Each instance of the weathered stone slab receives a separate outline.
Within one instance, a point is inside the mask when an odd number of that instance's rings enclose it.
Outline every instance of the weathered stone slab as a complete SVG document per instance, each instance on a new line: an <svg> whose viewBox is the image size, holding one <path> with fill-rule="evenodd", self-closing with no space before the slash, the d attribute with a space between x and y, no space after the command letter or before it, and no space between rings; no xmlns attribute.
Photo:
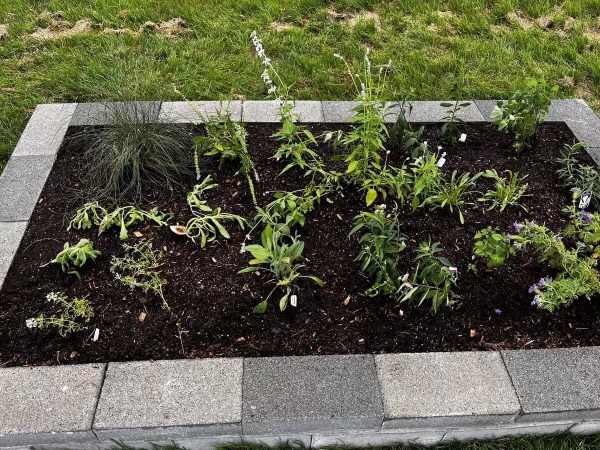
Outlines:
<svg viewBox="0 0 600 450"><path fill-rule="evenodd" d="M25 128L12 154L13 157L39 155L52 156L57 154L58 150L61 145L74 112L78 104L72 103L70 104L40 104L36 108Z"/></svg>
<svg viewBox="0 0 600 450"><path fill-rule="evenodd" d="M215 116L217 112L221 111L223 112L228 111L231 115L231 119L235 122L241 122L242 118L242 101L194 101L190 102L182 101L176 102L162 102L159 116L159 120L171 123L199 123L203 121L203 117L210 117Z"/></svg>
<svg viewBox="0 0 600 450"><path fill-rule="evenodd" d="M27 222L0 222L0 290L3 288L4 281L12 263L14 257L18 249L23 236L27 227Z"/></svg>
<svg viewBox="0 0 600 450"><path fill-rule="evenodd" d="M205 435L230 435L241 434L242 388L242 358L223 359L151 361L109 364L94 423L94 429L100 439L149 440L172 439L176 437L191 437Z"/></svg>
<svg viewBox="0 0 600 450"><path fill-rule="evenodd" d="M600 120L593 111L583 100L577 99L571 99L567 100L553 100L550 110L545 119L547 121L565 121L578 140L585 142L591 147L600 147Z"/></svg>
<svg viewBox="0 0 600 450"><path fill-rule="evenodd" d="M443 122L445 117L449 115L447 112L450 107L444 107L440 105L444 101L411 101L412 108L406 108L405 117L410 122ZM456 116L466 122L483 122L486 120L473 101L461 101L460 103L469 103L471 105L461 108ZM396 122L399 113L400 107L396 102L388 102L386 105L389 111L386 117L386 122Z"/></svg>
<svg viewBox="0 0 600 450"><path fill-rule="evenodd" d="M516 421L544 421L600 419L600 347L595 347L571 348L515 351L502 351L503 356L522 407L523 414Z"/></svg>
<svg viewBox="0 0 600 450"><path fill-rule="evenodd" d="M343 123L348 121L354 114L353 108L355 108L359 103L355 101L322 101L323 117L323 122L328 123Z"/></svg>
<svg viewBox="0 0 600 450"><path fill-rule="evenodd" d="M279 102L275 100L267 101L258 101L248 100L243 102L242 111L242 122L280 122L280 111ZM300 115L298 122L309 123L316 123L323 122L323 113L322 106L320 101L295 101L292 113Z"/></svg>
<svg viewBox="0 0 600 450"><path fill-rule="evenodd" d="M95 408L101 387L105 369L105 364L86 364L80 365L45 367L0 368L0 446L11 446L94 441L95 437L91 431Z"/></svg>
<svg viewBox="0 0 600 450"><path fill-rule="evenodd" d="M114 122L115 118L131 122L141 120L146 123L150 123L158 121L161 105L161 101L133 101L129 102L115 102L93 103L78 103L70 123L71 126L85 126L108 125Z"/></svg>
<svg viewBox="0 0 600 450"><path fill-rule="evenodd" d="M55 156L48 156L36 155L34 156L12 156L0 177L0 218L0 222L7 221L28 221L38 200L54 162Z"/></svg>
<svg viewBox="0 0 600 450"><path fill-rule="evenodd" d="M408 432L398 432L394 431L364 432L337 434L325 435L327 434L317 434L313 436L312 448L319 448L323 447L336 448L343 448L347 447L356 448L387 447L395 447L399 444L410 444L426 446L434 446L441 442L445 432L441 430L428 430L412 430Z"/></svg>
<svg viewBox="0 0 600 450"><path fill-rule="evenodd" d="M419 427L419 428L494 424L511 422L519 411L519 403L499 353L491 352L458 352L456 353L426 353L377 355L376 360L382 389L385 414L383 429Z"/></svg>
<svg viewBox="0 0 600 450"><path fill-rule="evenodd" d="M510 436L539 435L543 435L567 432L572 426L574 422L551 422L549 423L519 424L507 424L500 427L484 427L470 428L451 430L444 436L443 442L462 441L475 439L484 440L497 439Z"/></svg>
<svg viewBox="0 0 600 450"><path fill-rule="evenodd" d="M265 358L250 358L244 360L244 384L243 429L245 435L260 434L307 433L305 432L342 429L379 429L383 418L383 412L379 387L372 355L320 356Z"/></svg>
<svg viewBox="0 0 600 450"><path fill-rule="evenodd" d="M569 431L574 434L579 434L583 435L592 434L596 434L600 433L600 421L582 421L584 422L577 423L570 428Z"/></svg>
<svg viewBox="0 0 600 450"><path fill-rule="evenodd" d="M490 122L492 121L490 117L492 112L494 108L497 104L499 100L475 100L474 102L483 117L485 121ZM500 100L505 104L506 100Z"/></svg>

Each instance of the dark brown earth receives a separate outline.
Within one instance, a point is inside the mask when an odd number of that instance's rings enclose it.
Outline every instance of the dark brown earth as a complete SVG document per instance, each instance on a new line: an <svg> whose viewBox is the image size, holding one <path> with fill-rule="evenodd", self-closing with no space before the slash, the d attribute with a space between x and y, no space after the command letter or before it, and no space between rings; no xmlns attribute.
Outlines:
<svg viewBox="0 0 600 450"><path fill-rule="evenodd" d="M399 304L387 299L371 299L362 294L369 284L354 259L360 249L356 239L347 236L364 203L362 196L350 187L331 204L324 201L307 219L306 225L300 232L306 244L304 273L321 277L327 284L321 289L307 281L300 284L298 307L279 312L275 296L265 315L252 314L253 307L272 290L263 274L235 274L247 265L249 254L239 252L245 234L230 223L231 240L220 239L203 250L184 237L173 235L167 228L159 229L144 225L135 228L158 247L167 249L163 270L168 282L164 294L173 312L162 311L159 299L118 285L108 270L111 256L123 254L116 230L97 237L95 231L69 232L65 229L73 211L82 205L69 195L86 172L80 169L81 142L75 140L63 146L0 295L0 366L210 357L442 351L564 347L599 344L600 306L596 301L579 300L570 307L553 314L535 309L526 288L543 276L552 274L531 255L521 253L502 267L490 270L479 261L477 274L468 271L476 231L490 224L506 231L515 220L533 219L559 231L566 222L561 210L569 203L569 191L558 184L555 161L564 143L573 143L573 136L564 124L543 124L535 148L517 157L513 152L509 136L498 132L489 124L463 125L468 142L444 148L448 161L442 170L481 171L490 168L515 171L527 176L531 196L522 201L526 209L508 208L504 213L488 212L480 205L464 207L465 225L461 225L455 212L419 210L412 215L407 207L402 222L409 245L403 254L402 271L410 269L418 243L429 238L441 242L447 256L459 269L459 281L452 294L459 304L432 314L427 306ZM271 191L299 189L306 181L300 172L290 171L286 176L276 177L285 164L270 159L278 144L270 137L277 125L248 125L248 145L262 179L256 188L261 205L271 201ZM89 329L62 339L55 330L27 329L25 319L52 311L44 296L51 291L63 291L70 296L86 296L96 310ZM206 196L210 205L251 218L255 214L245 179L232 164L219 171L217 161L210 161L207 170L220 185ZM96 265L82 271L81 279L62 273L57 265L41 266L53 258L67 240L74 245L82 236L91 239L102 253ZM145 209L154 206L174 213L180 224L190 217L185 195L195 182L190 178L180 190L162 198L149 192L149 199L137 206ZM428 125L425 137L434 149L439 142L437 125ZM407 156L393 151L390 162L398 164ZM100 340L92 343L91 336L95 327L100 328ZM337 126L311 126L315 134ZM487 181L479 179L478 190L485 190ZM252 241L259 239L259 230L252 233ZM142 323L138 318L143 311L148 315Z"/></svg>

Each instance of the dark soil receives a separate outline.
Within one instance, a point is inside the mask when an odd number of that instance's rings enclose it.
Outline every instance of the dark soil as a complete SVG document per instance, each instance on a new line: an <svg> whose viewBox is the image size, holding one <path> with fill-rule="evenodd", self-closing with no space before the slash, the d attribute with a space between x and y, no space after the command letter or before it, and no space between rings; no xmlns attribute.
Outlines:
<svg viewBox="0 0 600 450"><path fill-rule="evenodd" d="M477 350L564 347L599 344L600 304L583 300L553 314L533 308L527 287L550 272L530 254L521 253L503 266L490 271L479 261L477 274L466 270L472 261L473 235L488 224L507 231L515 220L533 219L559 231L566 223L561 211L569 202L569 191L558 184L555 161L564 143L573 143L573 136L564 124L543 124L535 149L515 157L509 137L485 123L462 126L468 137L466 143L443 147L448 159L443 171L513 170L527 176L530 196L522 201L526 209L512 207L503 212L486 212L482 205L464 206L465 225L460 224L457 213L420 209L412 215L407 207L402 222L409 244L403 255L402 272L410 269L418 243L428 239L441 242L445 256L459 268L458 285L452 290L457 306L431 313L428 305L397 304L392 300L367 298L362 294L369 285L354 259L359 251L357 237L348 238L353 218L363 209L364 199L356 190L348 189L331 203L323 201L319 208L308 216L306 225L300 232L306 244L304 273L321 277L326 283L322 289L309 282L300 282L297 307L278 312L278 295L273 296L266 314L252 314L253 307L271 291L272 285L266 283L266 273L237 275L247 264L251 255L239 252L245 233L230 223L231 240L220 239L203 250L188 239L145 224L134 229L166 251L164 273L168 283L164 294L173 312L162 311L159 299L121 286L109 272L111 256L123 254L117 231L112 230L97 238L95 230L77 232L65 230L72 212L82 205L66 193L78 188L77 181L86 175L80 168L81 142L75 141L63 146L0 295L0 365L55 364L177 358ZM255 187L262 206L272 200L271 191L299 189L306 181L301 172L292 170L285 176L276 176L285 164L270 159L278 145L270 136L278 125L248 125L248 145L262 179ZM88 298L96 311L88 329L61 339L55 330L27 329L25 319L52 311L45 294L55 291ZM252 218L254 210L245 179L232 164L218 170L218 161L210 161L207 170L220 185L207 194L209 205ZM74 244L82 237L92 239L102 254L95 265L81 271L81 279L62 273L57 265L41 266L51 260L67 241ZM176 222L183 223L190 217L185 195L195 182L190 178L181 189L161 198L153 193L137 206L145 209L155 206L175 214ZM428 125L425 137L434 149L438 144L438 125ZM398 164L407 156L393 151L390 162ZM310 126L315 133L342 126ZM91 337L95 327L100 329L99 341L93 343ZM480 178L477 189L484 191L488 182ZM260 230L252 232L252 242L259 240Z"/></svg>

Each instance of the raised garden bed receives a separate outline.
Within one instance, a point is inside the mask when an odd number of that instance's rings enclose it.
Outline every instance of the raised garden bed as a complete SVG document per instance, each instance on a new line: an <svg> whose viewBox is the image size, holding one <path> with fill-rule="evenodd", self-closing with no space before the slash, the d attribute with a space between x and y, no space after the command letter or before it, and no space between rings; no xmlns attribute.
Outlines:
<svg viewBox="0 0 600 450"><path fill-rule="evenodd" d="M338 442L372 444L415 439L427 444L447 439L559 430L588 431L597 429L597 412L600 408L600 394L594 383L598 349L585 349L401 355L208 360L116 364L112 361L176 358L189 357L328 354L335 353L389 353L471 349L494 350L517 348L594 345L599 309L592 303L583 300L552 314L533 308L526 286L549 274L534 259L520 254L492 275L480 261L477 274L469 273L474 233L487 224L505 228L528 218L559 228L565 223L560 210L570 202L569 191L557 186L553 165L563 143L586 139L596 155L598 120L582 101L553 102L548 120L542 127L537 149L515 158L508 138L484 123L489 114L489 102L475 102L466 120L467 143L445 147L448 161L442 170L479 171L493 166L526 174L532 197L522 199L523 207L498 214L464 206L465 225L461 225L456 212L419 210L403 214L408 254L428 236L442 244L448 257L459 269L459 279L453 291L459 304L432 314L429 309L360 295L370 284L354 261L359 245L347 236L353 217L364 208L364 197L350 191L330 204L323 202L309 218L301 234L306 243L306 273L324 278L324 289L302 282L298 306L279 313L276 300L263 315L252 314L252 309L270 291L256 274L235 275L247 264L250 255L239 253L245 233L230 226L231 238L202 250L186 238L147 225L131 228L167 248L167 287L163 290L172 312L162 310L160 299L115 286L108 273L109 254L121 252L117 231L108 231L97 238L94 231L66 232L65 215L78 207L62 196L52 196L67 185L65 171L76 168L77 143L62 144L67 122L81 127L91 120L89 111L100 106L51 105L38 107L0 181L0 224L2 251L0 256L1 314L0 358L4 366L98 362L110 363L56 368L1 368L0 385L7 394L0 402L5 415L0 417L1 445L102 440L117 437L132 440L225 435L230 437L202 440L202 446L232 440L234 436L272 434L319 445ZM263 182L255 184L260 203L268 201L262 193L283 186L275 175L280 166L267 159L277 145L267 137L275 129L276 112L271 102L230 103L234 115L248 123L249 141ZM46 307L45 293L58 290L74 295L98 297L90 329L59 339L55 330L30 330L24 322ZM208 167L219 187L207 193L207 201L236 213L250 215L253 207L243 179L227 164L221 171ZM66 241L74 242L88 236L103 253L95 264L81 270L81 281L48 263ZM312 130L344 128L351 102L300 102L297 106ZM181 223L189 216L183 188L155 204L175 213ZM411 120L433 124L443 116L437 102L415 103ZM155 105L157 114L179 123L191 122L186 103ZM64 403L81 405L58 416L38 421L30 420L48 406L60 411ZM214 288L196 276L206 268L213 271ZM436 145L437 124L425 128L429 145ZM292 171L285 186L303 181ZM214 111L215 103L198 103L207 113ZM91 336L95 328L101 329L97 342ZM182 269L171 268L171 263L183 261ZM357 435L348 434L348 430L368 432ZM188 405L177 414L177 404ZM43 391L44 402L35 403Z"/></svg>

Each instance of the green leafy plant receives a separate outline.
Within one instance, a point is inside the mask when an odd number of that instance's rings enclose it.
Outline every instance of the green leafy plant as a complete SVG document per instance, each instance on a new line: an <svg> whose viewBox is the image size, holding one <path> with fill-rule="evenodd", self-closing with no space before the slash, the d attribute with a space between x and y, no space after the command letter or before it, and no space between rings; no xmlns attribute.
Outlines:
<svg viewBox="0 0 600 450"><path fill-rule="evenodd" d="M151 242L143 239L131 245L126 243L123 243L124 257L112 257L110 271L120 283L131 288L141 289L145 293L152 293L161 298L163 309L170 309L163 293L163 288L167 285L167 280L163 278L161 269L164 252L153 248Z"/></svg>
<svg viewBox="0 0 600 450"><path fill-rule="evenodd" d="M385 149L385 144L389 136L388 130L385 123L386 105L383 97L386 91L386 78L391 62L381 67L378 76L374 76L371 70L371 62L369 58L369 49L367 48L364 59L362 75L356 74L342 55L334 55L343 61L354 84L357 94L358 105L353 109L354 114L349 121L356 125L351 131L344 133L340 143L350 151L345 160L348 164L346 173L358 179L370 168L380 169L381 157L379 151Z"/></svg>
<svg viewBox="0 0 600 450"><path fill-rule="evenodd" d="M460 136L459 124L465 122L457 115L462 109L471 105L471 102L464 102L456 101L454 102L441 102L440 106L447 108L449 108L446 112L446 116L442 117L443 124L441 127L440 132L442 139L446 142L453 144L457 142Z"/></svg>
<svg viewBox="0 0 600 450"><path fill-rule="evenodd" d="M75 245L71 247L68 242L64 244L63 250L57 254L55 258L50 263L60 264L63 272L75 275L80 279L80 274L75 268L80 268L84 266L89 259L95 262L96 258L101 255L101 252L93 249L93 243L87 239L82 239Z"/></svg>
<svg viewBox="0 0 600 450"><path fill-rule="evenodd" d="M37 318L31 318L26 320L26 324L28 328L35 328L44 329L53 327L57 329L60 336L65 337L74 332L77 332L87 328L85 324L89 323L95 312L87 299L76 297L71 299L62 292L54 293L53 291L46 296L47 301L53 303L57 313L46 317L42 312Z"/></svg>
<svg viewBox="0 0 600 450"><path fill-rule="evenodd" d="M461 224L464 224L464 217L460 207L465 204L464 197L472 193L475 182L481 174L479 173L471 176L469 172L464 173L458 177L457 171L453 171L449 181L442 179L444 181L436 183L432 193L423 200L423 205L429 205L434 209L447 207L452 213L455 207L458 211Z"/></svg>
<svg viewBox="0 0 600 450"><path fill-rule="evenodd" d="M407 201L412 190L413 174L404 165L400 168L389 166L386 163L381 171L372 170L368 170L363 179L361 190L366 191L365 200L367 206L373 204L380 196L385 201L389 195L403 204Z"/></svg>
<svg viewBox="0 0 600 450"><path fill-rule="evenodd" d="M318 146L317 141L313 134L305 127L294 123L290 112L281 115L284 117L281 129L271 136L282 142L273 157L277 160L283 159L290 161L279 174L283 174L293 167L297 166L304 170L314 164L322 164L320 157L315 150L311 149L310 145ZM288 104L285 108L293 105Z"/></svg>
<svg viewBox="0 0 600 450"><path fill-rule="evenodd" d="M188 193L187 200L189 206L194 216L184 225L177 225L171 226L171 230L175 233L181 235L186 235L194 242L199 238L201 248L205 248L206 244L212 242L219 236L229 240L230 235L222 223L225 221L236 221L243 231L248 221L239 215L222 212L220 207L212 209L202 197L204 192L217 186L217 184L212 182L212 178L208 175L200 184L196 185L192 191Z"/></svg>
<svg viewBox="0 0 600 450"><path fill-rule="evenodd" d="M593 257L596 259L600 257L600 215L597 213L593 213L583 210L579 210L574 206L570 206L564 210L569 216L569 223L563 231L563 235L568 238L577 240L581 243L585 244L587 249L593 252Z"/></svg>
<svg viewBox="0 0 600 450"><path fill-rule="evenodd" d="M502 265L509 257L513 256L516 252L508 237L489 226L486 228L481 230L475 234L474 254L478 256L487 259L487 267L496 267Z"/></svg>
<svg viewBox="0 0 600 450"><path fill-rule="evenodd" d="M443 176L438 167L438 160L436 156L432 154L427 157L421 157L412 162L410 168L413 174L412 209L414 211L429 198L429 196L438 191L439 186L443 183Z"/></svg>
<svg viewBox="0 0 600 450"><path fill-rule="evenodd" d="M240 173L246 177L248 182L250 191L254 204L256 204L256 198L253 177L258 183L259 177L249 153L246 141L246 131L241 125L232 121L231 114L227 111L217 111L216 115L204 119L203 123L206 131L206 135L196 136L194 140L196 152L200 152L203 156L220 156L220 168L226 160L239 161L240 167Z"/></svg>
<svg viewBox="0 0 600 450"><path fill-rule="evenodd" d="M517 151L521 151L530 148L534 142L539 125L547 114L551 103L551 97L556 95L558 89L556 85L550 89L543 79L537 79L529 78L525 82L522 88L514 92L506 105L500 101L495 107L491 115L491 119L500 131L513 133L515 140L514 146Z"/></svg>
<svg viewBox="0 0 600 450"><path fill-rule="evenodd" d="M391 296L397 296L402 284L397 268L401 252L406 248L405 239L400 230L399 213L396 206L390 214L386 214L386 205L378 205L373 212L362 212L354 218L354 226L348 236L361 232L359 242L361 246L361 251L355 259L361 263L361 271L371 279L372 284L365 292L366 296L373 297L382 295Z"/></svg>
<svg viewBox="0 0 600 450"><path fill-rule="evenodd" d="M455 276L452 270L452 264L444 257L439 255L443 250L438 242L432 243L429 241L420 244L417 250L416 263L416 268L412 275L406 274L402 279L403 282L402 287L404 294L400 300L401 302L408 301L410 302L417 301L419 306L426 301L431 301L431 310L435 313L442 305L451 306L456 302L450 298L451 292L451 288L455 283Z"/></svg>
<svg viewBox="0 0 600 450"><path fill-rule="evenodd" d="M584 243L577 243L574 248L567 248L562 236L553 232L543 225L532 222L527 222L520 224L515 224L515 234L509 237L518 248L525 249L532 247L537 254L539 262L546 263L558 273L554 278L548 277L543 278L529 288L529 293L534 294L532 305L552 312L561 307L568 306L575 300L582 297L590 298L600 292L600 281L599 274L596 268L598 255L594 254L590 256Z"/></svg>
<svg viewBox="0 0 600 450"><path fill-rule="evenodd" d="M520 206L525 209L519 202L522 197L531 195L526 194L528 186L524 181L526 176L520 178L518 173L515 173L509 170L505 171L507 177L501 177L495 169L489 169L484 172L482 176L494 180L494 188L487 191L478 201L490 203L488 211L498 208L502 212L508 206Z"/></svg>
<svg viewBox="0 0 600 450"><path fill-rule="evenodd" d="M244 250L249 252L253 257L247 268L240 270L239 274L258 271L260 266L265 268L272 278L268 281L276 285L269 295L254 308L254 312L263 313L268 305L268 300L273 292L278 288L282 289L284 294L279 303L280 310L284 311L296 286L297 280L303 278L310 279L322 287L324 283L319 277L302 275L300 270L304 267L300 262L303 258L304 242L291 235L283 235L274 231L271 225L267 225L261 235L261 244L246 245Z"/></svg>
<svg viewBox="0 0 600 450"><path fill-rule="evenodd" d="M152 188L156 193L170 192L192 174L193 163L192 156L192 144L189 127L167 123L156 116L155 110L137 102L104 103L102 118L108 124L101 127L87 127L74 135L73 139L83 140L85 150L83 157L86 176L82 178L84 196L98 200L108 200L114 203L118 203L124 200L135 200L141 198L142 192Z"/></svg>
<svg viewBox="0 0 600 450"><path fill-rule="evenodd" d="M168 221L172 216L172 214L159 212L157 208L153 208L148 211L140 210L132 206L119 207L114 210L109 212L96 202L91 202L86 204L76 212L69 224L68 229L72 229L84 230L89 228L93 225L98 226L98 235L117 225L120 229L119 236L121 240L126 240L129 236L128 229L135 224L149 220L153 222L158 226L166 226Z"/></svg>
<svg viewBox="0 0 600 450"><path fill-rule="evenodd" d="M556 172L564 185L571 188L574 200L579 200L582 195L590 195L590 200L589 209L596 211L600 210L600 173L595 166L586 165L581 163L577 157L579 153L587 147L586 143L581 142L571 145L565 144L562 151L561 156L558 160L560 167Z"/></svg>

